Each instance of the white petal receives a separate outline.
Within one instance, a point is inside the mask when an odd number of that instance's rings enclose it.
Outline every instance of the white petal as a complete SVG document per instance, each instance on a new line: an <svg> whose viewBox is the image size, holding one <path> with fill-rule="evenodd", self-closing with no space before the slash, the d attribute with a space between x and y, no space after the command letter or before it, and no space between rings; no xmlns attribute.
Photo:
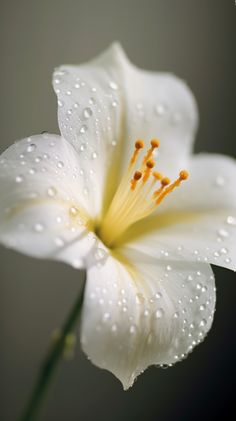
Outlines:
<svg viewBox="0 0 236 421"><path fill-rule="evenodd" d="M110 256L104 263L90 268L88 272L82 322L82 333L81 340L84 351L95 365L110 371L122 382L124 389L129 388L137 376L150 365L157 364L171 364L182 359L203 339L210 328L212 323L215 300L214 279L210 266L202 264L179 262L163 262L149 258L142 254L130 253L126 255L133 266L129 267L124 265Z"/></svg>
<svg viewBox="0 0 236 421"><path fill-rule="evenodd" d="M76 153L72 146L60 137L55 135L43 134L25 139L13 145L0 156L0 242L17 250L36 257L46 257L64 260L78 267L83 266L83 262L94 243L91 236L87 236L90 220L87 197L83 190L84 186L80 173Z"/></svg>
<svg viewBox="0 0 236 421"><path fill-rule="evenodd" d="M190 179L167 198L160 206L160 212L148 220L142 221L139 226L133 227L128 236L129 240L127 247L141 251L157 258L164 258L176 260L197 261L206 262L236 270L236 189L235 185L236 173L236 165L233 159L221 156L198 155L190 163Z"/></svg>
<svg viewBox="0 0 236 421"><path fill-rule="evenodd" d="M93 191L88 191L88 196L92 195L99 213L102 206L102 201L104 193L105 183L115 184L116 178L116 167L119 163L119 158L122 135L122 102L123 90L119 60L119 47L113 45L108 51L89 63L78 66L63 66L59 68L54 72L53 85L58 98L58 117L60 129L64 138L72 143L79 155L80 166L83 171L83 176L85 179L89 177Z"/></svg>
<svg viewBox="0 0 236 421"><path fill-rule="evenodd" d="M134 140L140 138L148 141L153 138L159 138L161 142L160 148L156 151L158 170L169 176L176 176L176 172L185 167L189 154L192 150L193 143L198 121L198 114L195 100L191 92L186 83L175 76L167 73L160 73L141 70L126 61L124 61L124 86L126 105L126 137L127 139L125 156L129 157L133 147Z"/></svg>
<svg viewBox="0 0 236 421"><path fill-rule="evenodd" d="M92 172L92 181L97 193L95 201L98 209L101 204L101 199L104 194L109 198L116 185L120 167L125 168L134 148L135 139L144 138L148 143L151 138L160 137L161 143L159 162L159 169L170 175L176 175L176 171L185 166L187 157L192 148L193 139L197 123L197 113L195 101L189 89L184 82L173 76L168 74L148 72L140 70L131 64L118 44L113 44L110 48L97 58L90 62L79 66L62 66L55 71L53 81L54 88L58 98L58 116L60 129L63 137L72 143L80 154L80 164L84 172L85 177Z"/></svg>
<svg viewBox="0 0 236 421"><path fill-rule="evenodd" d="M180 188L175 190L173 194L166 198L160 208L160 211L167 209L176 210L198 210L203 211L205 210L236 209L236 186L235 182L236 176L236 162L233 158L221 155L213 154L206 154L203 153L190 157L187 167L189 174L188 180L182 184Z"/></svg>

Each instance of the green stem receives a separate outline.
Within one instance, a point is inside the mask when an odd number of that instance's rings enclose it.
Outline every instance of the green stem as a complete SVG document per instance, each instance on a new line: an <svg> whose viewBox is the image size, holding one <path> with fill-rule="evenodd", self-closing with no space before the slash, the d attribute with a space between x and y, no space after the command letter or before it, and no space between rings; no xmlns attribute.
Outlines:
<svg viewBox="0 0 236 421"><path fill-rule="evenodd" d="M41 368L34 388L31 395L28 403L22 416L18 421L31 421L35 420L41 405L42 401L45 396L54 372L56 368L65 349L66 339L73 329L77 321L81 311L83 301L84 289L84 284L82 290L76 300L58 336L58 337L50 348L43 363Z"/></svg>

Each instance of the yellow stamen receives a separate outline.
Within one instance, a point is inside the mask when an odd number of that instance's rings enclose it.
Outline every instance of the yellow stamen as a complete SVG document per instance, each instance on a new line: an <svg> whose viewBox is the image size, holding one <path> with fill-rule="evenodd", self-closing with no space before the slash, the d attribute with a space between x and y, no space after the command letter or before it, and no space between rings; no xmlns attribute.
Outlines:
<svg viewBox="0 0 236 421"><path fill-rule="evenodd" d="M161 185L159 189L155 191L154 190L153 196L154 198L158 197L165 187L170 184L170 179L167 177L163 177L161 180Z"/></svg>
<svg viewBox="0 0 236 421"><path fill-rule="evenodd" d="M159 205L166 195L170 193L177 187L181 184L181 182L187 179L188 177L188 173L186 170L182 170L179 174L179 175L178 179L174 181L171 185L164 190L158 198L156 202L156 205Z"/></svg>
<svg viewBox="0 0 236 421"><path fill-rule="evenodd" d="M134 176L133 174L133 179L131 181L131 189L134 190L136 186L138 180L140 180L142 176L142 172L138 171L135 171Z"/></svg>
<svg viewBox="0 0 236 421"><path fill-rule="evenodd" d="M142 148L144 148L145 145L143 140L137 140L135 143L135 148L132 156L130 161L130 165L133 165L136 161L139 153Z"/></svg>
<svg viewBox="0 0 236 421"><path fill-rule="evenodd" d="M153 156L153 153L154 149L158 148L160 144L160 143L158 139L153 139L152 141L151 139L150 145L151 143L151 147L148 150L146 155L143 159L143 165L145 165L148 160Z"/></svg>
<svg viewBox="0 0 236 421"><path fill-rule="evenodd" d="M142 161L140 168L135 169L139 153L144 147L144 143L141 139L136 141L134 151L127 170L122 178L119 186L115 194L108 210L104 218L101 226L98 230L98 234L107 246L112 247L116 241L129 226L153 213L160 204L164 198L184 181L188 178L188 172L184 170L180 171L179 176L174 182L170 184L170 179L157 171L153 171L155 164L153 157L153 152L155 148L159 147L160 142L156 139L152 139L148 150ZM158 189L154 190L157 182L160 183ZM73 209L73 214L77 213Z"/></svg>
<svg viewBox="0 0 236 421"><path fill-rule="evenodd" d="M148 160L146 163L146 168L144 173L143 182L144 184L147 181L150 176L152 168L155 166L155 161L153 160Z"/></svg>

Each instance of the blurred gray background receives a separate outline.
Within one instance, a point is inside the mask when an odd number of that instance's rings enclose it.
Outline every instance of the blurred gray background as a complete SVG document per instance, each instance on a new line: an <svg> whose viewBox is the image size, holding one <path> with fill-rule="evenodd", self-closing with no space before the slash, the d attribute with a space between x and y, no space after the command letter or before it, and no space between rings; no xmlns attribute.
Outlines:
<svg viewBox="0 0 236 421"><path fill-rule="evenodd" d="M235 155L236 129L236 56L236 7L233 0L149 0L143 1L115 0L30 0L2 0L1 5L0 30L1 58L0 76L1 102L0 147L1 152L15 140L45 130L54 133L58 132L56 113L56 99L51 87L51 76L54 66L65 63L78 63L88 60L104 49L114 40L119 40L132 61L141 67L154 70L171 71L187 80L196 96L200 111L200 127L197 138L196 151L208 151ZM50 391L48 403L42 413L41 419L45 421L110 420L180 421L200 419L213 419L216 413L223 420L235 419L230 414L233 404L235 384L234 365L235 351L236 291L235 274L226 270L214 268L217 278L218 300L214 325L208 337L187 360L168 370L151 368L141 376L130 391L123 392L119 383L112 375L93 366L81 352L78 344L75 359L61 365L55 382ZM52 331L61 324L80 288L82 274L63 264L34 260L0 247L0 419L4 421L15 421L27 398Z"/></svg>

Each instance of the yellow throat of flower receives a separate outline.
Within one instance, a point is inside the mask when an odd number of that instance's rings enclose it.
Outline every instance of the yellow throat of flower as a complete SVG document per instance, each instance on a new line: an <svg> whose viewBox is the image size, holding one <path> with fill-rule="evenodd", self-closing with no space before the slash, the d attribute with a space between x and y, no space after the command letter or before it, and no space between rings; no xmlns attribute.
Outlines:
<svg viewBox="0 0 236 421"><path fill-rule="evenodd" d="M167 195L180 185L182 181L188 179L188 172L184 170L180 171L179 176L175 181L171 183L169 178L154 170L155 162L153 158L153 153L155 149L159 147L160 143L156 138L150 141L150 147L146 152L139 167L137 169L137 162L140 154L145 145L142 140L135 141L135 147L127 169L123 176L106 214L99 229L99 236L107 246L112 247L117 239L126 231L129 226L153 213Z"/></svg>

